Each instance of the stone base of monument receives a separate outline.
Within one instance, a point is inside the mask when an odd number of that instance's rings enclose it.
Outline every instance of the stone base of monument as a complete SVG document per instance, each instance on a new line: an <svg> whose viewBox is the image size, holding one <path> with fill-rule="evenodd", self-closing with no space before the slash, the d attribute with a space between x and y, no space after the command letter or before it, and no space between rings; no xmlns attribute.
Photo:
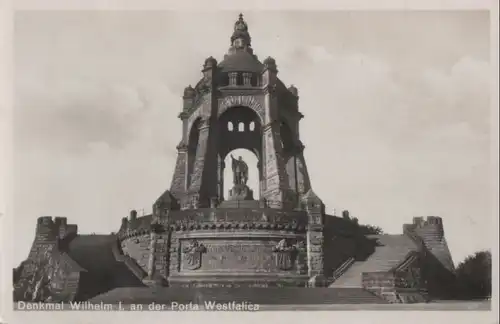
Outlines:
<svg viewBox="0 0 500 324"><path fill-rule="evenodd" d="M243 184L236 184L238 185L234 185L232 189L231 188L229 192L229 196L228 200L232 201L235 200L253 200L253 192L247 185Z"/></svg>
<svg viewBox="0 0 500 324"><path fill-rule="evenodd" d="M251 209L255 209L260 208L261 204L259 201L255 200L224 200L226 201L222 201L218 207L219 208L234 208Z"/></svg>
<svg viewBox="0 0 500 324"><path fill-rule="evenodd" d="M352 304L388 304L385 300L361 288L317 288L313 289L295 288L190 288L169 288L159 287L157 288L118 288L93 298L88 302L112 304L120 302L124 305L133 304L151 305L153 303L161 305L170 305L174 303L178 305L204 305L208 302L221 304L225 303L247 305L251 304L266 305L305 305Z"/></svg>
<svg viewBox="0 0 500 324"><path fill-rule="evenodd" d="M308 279L309 279L307 275L291 274L281 276L274 274L268 275L256 273L248 273L244 274L242 273L238 274L235 270L233 274L221 273L217 275L212 274L188 276L173 276L169 277L169 287L186 288L290 288L307 287Z"/></svg>

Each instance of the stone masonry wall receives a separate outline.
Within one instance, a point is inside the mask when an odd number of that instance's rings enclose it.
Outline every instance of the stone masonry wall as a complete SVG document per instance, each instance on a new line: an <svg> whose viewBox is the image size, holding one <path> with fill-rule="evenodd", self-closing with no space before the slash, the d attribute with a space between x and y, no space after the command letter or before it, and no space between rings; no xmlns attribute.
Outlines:
<svg viewBox="0 0 500 324"><path fill-rule="evenodd" d="M326 280L324 276L324 237L323 233L324 229L324 204L311 189L303 198L302 203L308 215L308 227L306 236L307 246L308 270L308 274L310 278L309 286L316 287L326 285Z"/></svg>
<svg viewBox="0 0 500 324"><path fill-rule="evenodd" d="M398 303L399 301L395 288L395 278L393 273L389 272L372 272L368 273L362 273L362 284L363 288L379 296L392 303Z"/></svg>
<svg viewBox="0 0 500 324"><path fill-rule="evenodd" d="M151 249L151 235L147 233L140 236L131 237L123 240L121 243L123 253L129 256L136 261L137 264L143 269L145 273L150 273L150 259L153 260L154 273L166 279L168 275L168 268L167 255L169 242L167 233L157 234L155 236L154 253ZM152 251L154 254L152 259L151 256Z"/></svg>
<svg viewBox="0 0 500 324"><path fill-rule="evenodd" d="M425 221L423 217L414 217L412 224L406 224L403 226L405 232L410 232L415 234L422 239L426 247L442 265L445 268L451 272L454 272L454 265L445 237L443 223L441 217L432 216L428 216Z"/></svg>
<svg viewBox="0 0 500 324"><path fill-rule="evenodd" d="M38 218L36 228L35 237L28 258L21 265L18 269L17 281L14 284L14 296L15 300L44 300L50 296L55 299L68 300L74 297L78 289L79 273L84 270L75 263L66 255L60 252L58 244L60 240L70 235L76 235L77 231L77 225L68 225L66 218L60 217L53 218L46 216Z"/></svg>
<svg viewBox="0 0 500 324"><path fill-rule="evenodd" d="M183 146L178 146L178 154L176 164L171 183L171 187L170 190L172 194L176 199L180 200L186 191L186 169L187 151L187 147Z"/></svg>

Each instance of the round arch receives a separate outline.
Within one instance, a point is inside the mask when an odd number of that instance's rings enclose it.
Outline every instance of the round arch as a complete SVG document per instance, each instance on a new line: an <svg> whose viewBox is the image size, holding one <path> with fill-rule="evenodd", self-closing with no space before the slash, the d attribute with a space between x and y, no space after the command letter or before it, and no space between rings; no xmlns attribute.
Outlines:
<svg viewBox="0 0 500 324"><path fill-rule="evenodd" d="M219 117L217 121L218 136L217 141L217 152L219 161L223 162L222 167L219 173L219 182L221 186L218 191L221 198L227 196L228 190L232 188L231 164L229 154L232 152L243 152L247 151L247 154L242 154L243 159L248 165L253 179L251 187L256 195L260 196L262 173L262 168L260 162L262 158L262 126L261 121L257 113L249 107L245 106L233 106L227 108ZM227 188L228 184L231 187Z"/></svg>
<svg viewBox="0 0 500 324"><path fill-rule="evenodd" d="M252 109L246 106L235 106L229 108L219 116L218 121L219 138L218 143L218 153L221 158L225 158L230 151L237 149L246 149L254 153L260 161L262 154L262 125L258 114Z"/></svg>
<svg viewBox="0 0 500 324"><path fill-rule="evenodd" d="M228 96L221 100L219 105L218 114L219 118L228 110L235 107L239 107L243 106L249 108L255 113L258 118L261 125L265 124L264 123L264 109L261 103L253 96Z"/></svg>

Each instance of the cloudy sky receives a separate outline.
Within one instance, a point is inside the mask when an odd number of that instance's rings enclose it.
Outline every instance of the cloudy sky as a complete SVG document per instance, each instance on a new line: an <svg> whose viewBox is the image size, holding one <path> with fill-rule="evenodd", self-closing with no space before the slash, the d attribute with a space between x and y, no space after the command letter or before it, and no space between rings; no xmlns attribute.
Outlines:
<svg viewBox="0 0 500 324"><path fill-rule="evenodd" d="M328 211L347 209L362 222L379 225L388 233L400 233L404 222L410 222L413 216L438 215L443 217L447 237L455 262L461 261L466 255L491 246L495 234L492 227L493 181L490 130L489 18L487 12L251 12L245 13L255 52L261 59L271 55L277 60L280 78L287 85L294 84L299 88L301 110L305 116L301 124L301 134L313 188L324 201ZM211 55L220 61L227 50L237 12L198 13L188 12L21 12L15 16L14 205L16 233L15 263L25 258L32 242L37 217L44 215L67 216L69 222L77 223L81 233L116 231L131 208L150 212L152 202L170 185L181 128L179 114L183 88L200 80L203 60Z"/></svg>

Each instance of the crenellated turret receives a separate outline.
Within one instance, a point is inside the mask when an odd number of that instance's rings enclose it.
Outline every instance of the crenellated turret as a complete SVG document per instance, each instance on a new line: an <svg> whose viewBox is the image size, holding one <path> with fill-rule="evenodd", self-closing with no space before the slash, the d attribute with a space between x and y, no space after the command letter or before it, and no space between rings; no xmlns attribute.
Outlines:
<svg viewBox="0 0 500 324"><path fill-rule="evenodd" d="M427 218L421 217L413 217L413 224L403 224L403 232L412 235L418 236L423 242L427 248L439 261L444 267L451 271L454 271L454 264L445 238L442 218L437 216L428 216Z"/></svg>
<svg viewBox="0 0 500 324"><path fill-rule="evenodd" d="M293 85L291 85L288 89L289 92L296 97L298 97L298 89Z"/></svg>
<svg viewBox="0 0 500 324"><path fill-rule="evenodd" d="M59 217L43 216L38 218L37 222L36 231L36 236L35 240L38 242L54 242L58 240L58 239L62 239L69 235L77 233L77 224L67 224L67 217Z"/></svg>

